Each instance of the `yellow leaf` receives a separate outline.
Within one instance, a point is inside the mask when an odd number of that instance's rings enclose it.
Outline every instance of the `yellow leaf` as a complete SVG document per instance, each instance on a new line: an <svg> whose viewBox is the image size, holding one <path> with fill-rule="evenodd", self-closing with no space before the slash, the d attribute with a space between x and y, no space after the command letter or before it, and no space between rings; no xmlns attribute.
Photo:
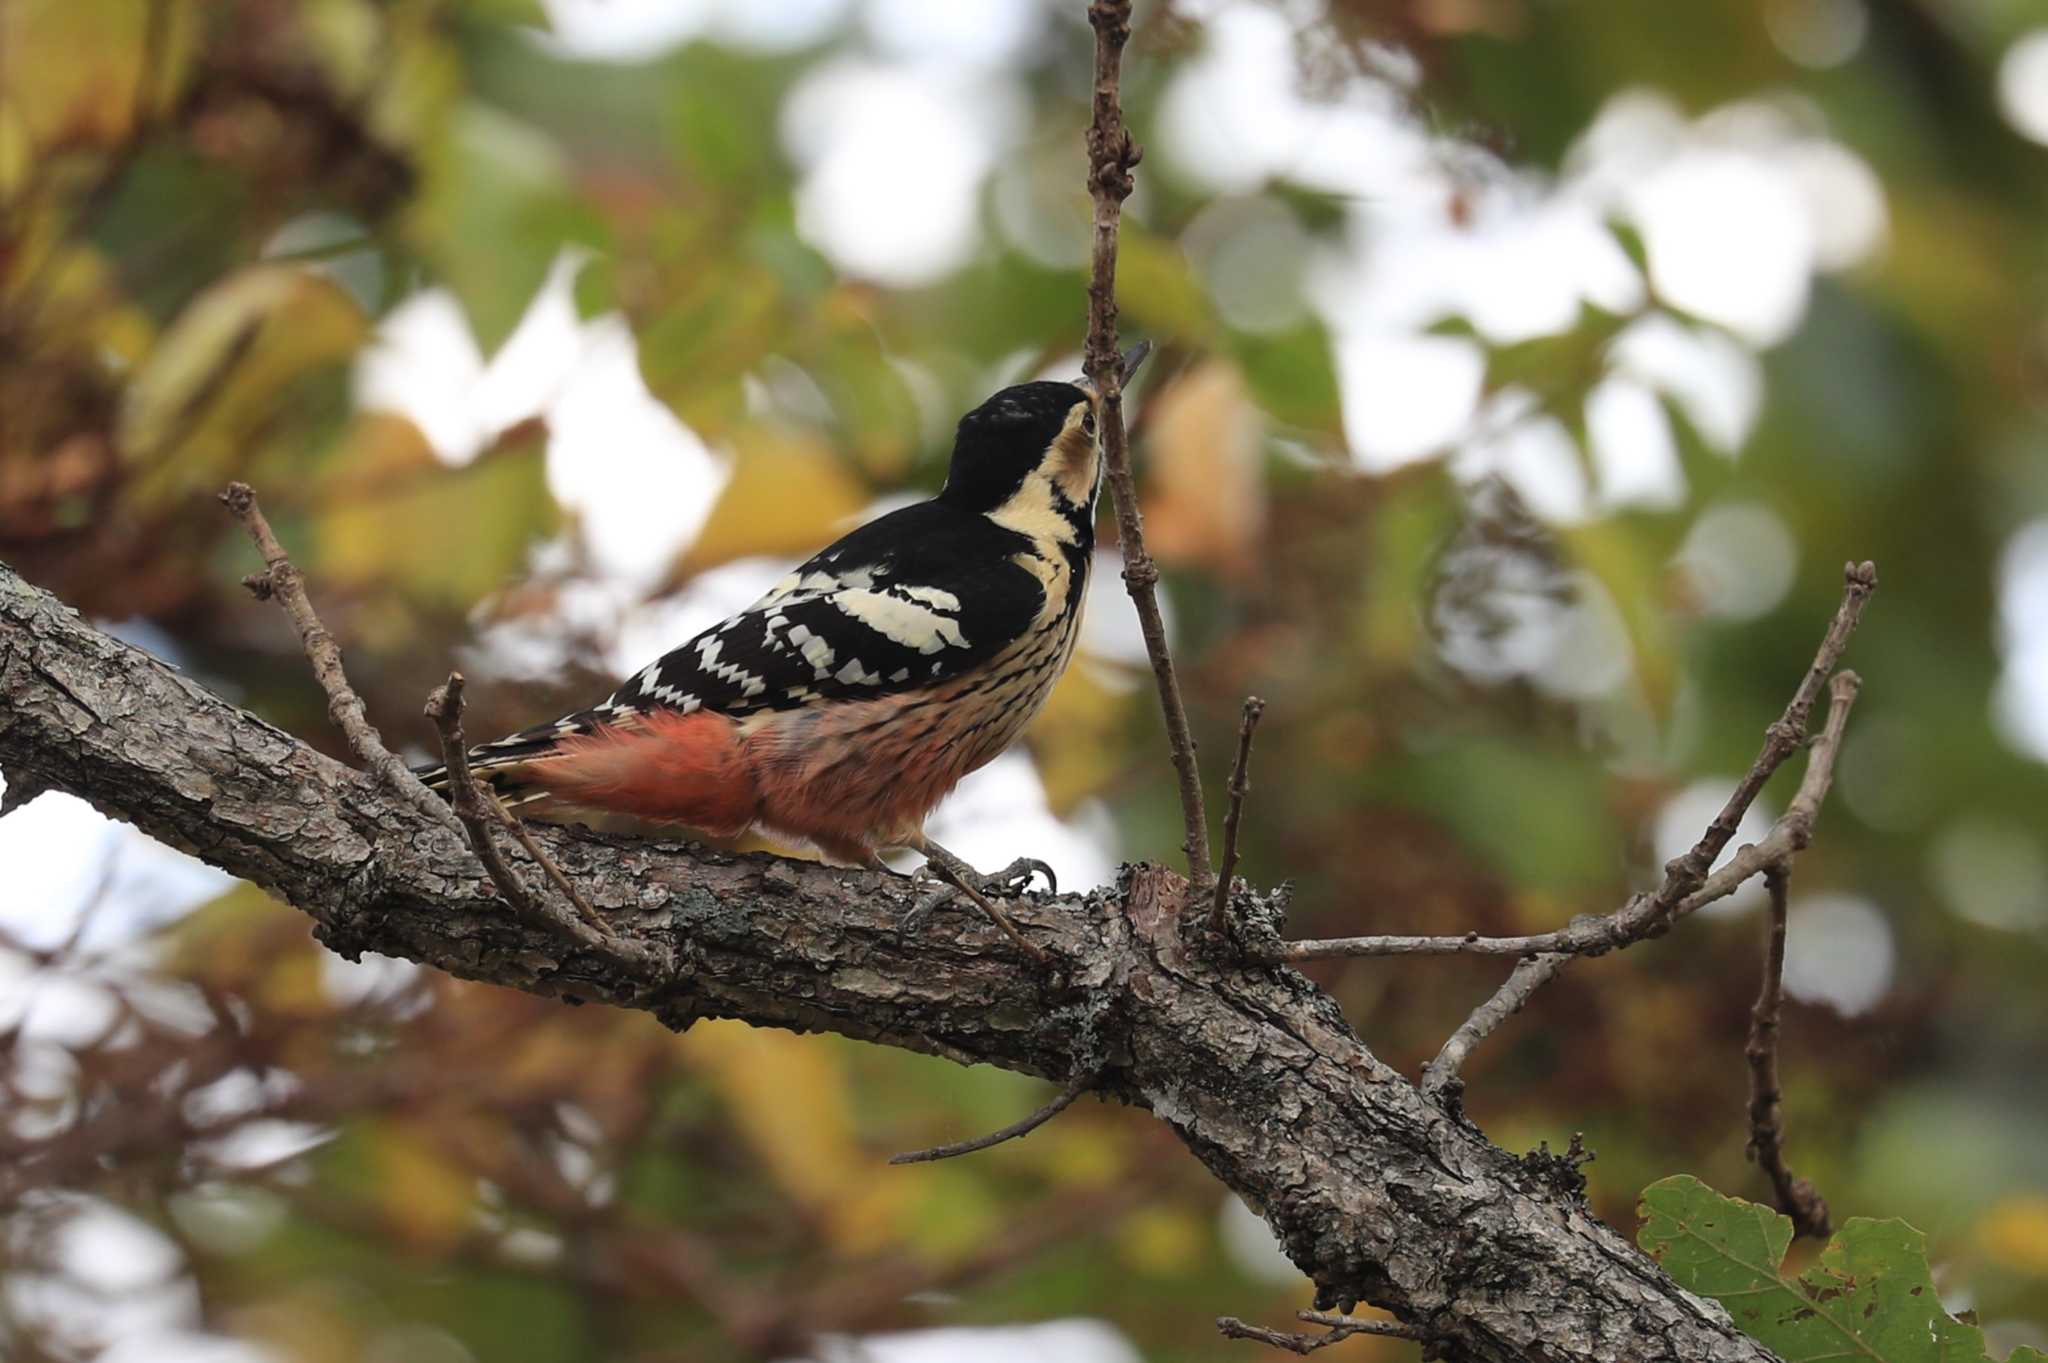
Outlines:
<svg viewBox="0 0 2048 1363"><path fill-rule="evenodd" d="M312 1017L325 1015L332 1009L322 982L321 962L309 943L305 949L289 951L272 957L268 962L256 993L256 1000L268 1014L278 1017Z"/></svg>
<svg viewBox="0 0 2048 1363"><path fill-rule="evenodd" d="M1153 402L1146 471L1145 521L1147 545L1161 562L1198 564L1239 573L1251 565L1266 513L1261 414L1251 399L1241 371L1229 361L1211 358L1184 374Z"/></svg>
<svg viewBox="0 0 2048 1363"><path fill-rule="evenodd" d="M731 477L694 544L683 555L672 580L678 582L709 567L752 555L807 557L844 531L846 521L868 504L868 490L822 439L808 432L754 426L736 432Z"/></svg>
<svg viewBox="0 0 2048 1363"><path fill-rule="evenodd" d="M1123 738L1134 697L1144 694L1134 687L1114 687L1095 666L1085 664L1069 668L1056 684L1043 710L1029 729L1031 746L1052 812L1063 815L1087 797L1102 789L1125 764L1126 754Z"/></svg>
<svg viewBox="0 0 2048 1363"><path fill-rule="evenodd" d="M1995 1204L1977 1225L1976 1237L1985 1255L2008 1269L2039 1278L2048 1278L2048 1195L2024 1194L2007 1197Z"/></svg>
<svg viewBox="0 0 2048 1363"><path fill-rule="evenodd" d="M313 572L329 585L363 588L388 584L409 601L460 611L501 586L523 567L530 544L553 525L558 513L545 485L543 426L530 422L505 433L497 445L466 467L452 470L439 462L411 421L387 413L360 416L313 500L318 509Z"/></svg>
<svg viewBox="0 0 2048 1363"><path fill-rule="evenodd" d="M27 123L9 101L0 100L0 200L13 200L27 178L33 152Z"/></svg>
<svg viewBox="0 0 2048 1363"><path fill-rule="evenodd" d="M125 458L149 466L136 494L147 503L197 487L213 488L248 459L263 428L286 408L286 388L315 371L347 362L368 335L368 321L352 296L325 277L292 267L265 265L241 269L191 300L153 349L127 389L117 424L118 444Z"/></svg>
<svg viewBox="0 0 2048 1363"><path fill-rule="evenodd" d="M782 1031L752 1028L735 1021L699 1023L676 1042L717 1090L734 1121L780 1186L822 1222L835 1246L849 1252L870 1251L891 1240L911 1190L907 1181L875 1178L874 1155L855 1140L846 1079L835 1048Z"/></svg>
<svg viewBox="0 0 2048 1363"><path fill-rule="evenodd" d="M1209 1235L1207 1225L1182 1208L1158 1206L1140 1210L1129 1217L1118 1236L1117 1243L1122 1258L1134 1269L1142 1273L1167 1276L1189 1271L1208 1251Z"/></svg>
<svg viewBox="0 0 2048 1363"><path fill-rule="evenodd" d="M163 108L189 65L196 35L191 3L154 4L152 0L12 0L0 5L0 54L9 54L4 71L4 96L18 114L26 140L38 147L113 146L129 136L139 113ZM34 54L27 61L15 54Z"/></svg>
<svg viewBox="0 0 2048 1363"><path fill-rule="evenodd" d="M384 1122L370 1136L370 1148L375 1167L374 1182L383 1218L408 1240L429 1249L446 1249L462 1237L470 1228L476 1191L474 1175L442 1154L425 1134L395 1122Z"/></svg>

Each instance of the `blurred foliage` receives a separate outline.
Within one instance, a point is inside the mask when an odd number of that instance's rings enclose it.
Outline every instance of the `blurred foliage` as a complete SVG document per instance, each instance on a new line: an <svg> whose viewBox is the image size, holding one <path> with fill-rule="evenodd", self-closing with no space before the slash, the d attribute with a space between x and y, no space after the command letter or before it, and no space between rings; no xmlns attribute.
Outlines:
<svg viewBox="0 0 2048 1363"><path fill-rule="evenodd" d="M2038 14L2021 1L1845 0L1868 24L1854 58L1817 70L1787 59L1768 26L1793 0L1342 0L1298 35L1305 70L1343 69L1398 47L1420 71L1411 111L1438 135L1535 174L1555 171L1612 95L1651 86L1694 116L1749 97L1792 97L1878 174L1890 244L1855 270L1817 277L1800 328L1762 353L1762 413L1732 458L1668 401L1686 495L1557 525L1436 458L1367 477L1348 456L1336 347L1312 309L1245 327L1203 265L1220 208L1287 225L1293 247L1339 235L1348 206L1311 184L1219 196L1147 160L1123 243L1124 321L1162 344L1135 422L1147 507L1204 753L1226 753L1244 693L1266 697L1244 867L1258 881L1294 881L1294 934L1542 930L1612 906L1657 869L1656 819L1676 793L1741 771L1811 655L1847 557L1877 559L1885 584L1849 657L1866 679L1836 790L1794 884L1873 905L1894 943L1887 989L1867 1013L1790 1005L1784 1055L1792 1161L1843 1215L1905 1216L1924 1228L1943 1290L1967 1294L1996 1339L2048 1344L2048 1145L2043 1144L2048 773L1994 730L1997 561L2010 535L2047 511L2048 155L2001 122L1992 94L1999 54ZM805 236L782 117L805 77L869 45L851 23L782 53L700 38L636 63L581 59L533 36L544 15L519 0L7 0L0 4L0 556L92 617L148 627L190 672L315 743L339 749L284 621L238 587L253 560L210 497L231 477L257 485L386 733L426 746L420 699L468 649L514 630L560 643L545 667L474 668L472 731L510 730L601 690L610 625L574 608L593 559L536 417L441 451L409 417L356 404L351 375L395 308L447 288L485 358L502 352L565 249L581 317L621 319L649 391L732 470L701 532L656 581L657 603L739 559L800 553L872 499L936 487L952 419L998 384L1079 350L1088 37L1079 0L1048 14L1016 63L1022 126L978 205L987 230L969 261L937 282L895 289L842 271ZM1151 1119L1084 1104L1028 1140L968 1161L885 1171L887 1152L1004 1124L1038 1100L1029 1082L839 1041L707 1025L673 1038L648 1021L321 958L294 917L243 888L168 931L139 980L60 960L126 1011L12 1089L12 1133L90 1132L75 1161L33 1164L34 1185L105 1199L177 1245L207 1326L294 1359L763 1359L800 1356L811 1333L1100 1315L1152 1358L1241 1358L1208 1324L1217 1311L1284 1319L1309 1293L1236 1251L1219 1190ZM1510 1149L1586 1132L1595 1206L1626 1225L1634 1189L1681 1168L1731 1190L1764 1188L1743 1158L1744 1034L1760 928L1740 913L1569 971L1468 1067L1472 1115ZM1174 790L1142 668L1084 658L1028 738L1056 811L1110 810L1128 856L1168 858L1179 841ZM1411 1073L1498 979L1496 965L1450 960L1317 967L1369 1045ZM1752 619L1714 615L1682 551L1708 516L1731 507L1768 511L1797 546L1788 587ZM1562 333L1487 348L1486 390L1528 389L1583 447L1586 404L1625 320L1589 308ZM1599 596L1627 643L1620 679L1577 690L1498 662L1522 623ZM1204 41L1199 19L1141 6L1128 92L1140 140L1155 140L1163 90ZM0 1247L16 1283L52 1272L30 1231L69 1203L23 1204ZM87 1355L0 1293L9 1357ZM1063 236L1066 264L1021 246L1020 201ZM1412 1346L1357 1339L1349 1356L1413 1357ZM1996 927L1972 903L2004 895L2018 908ZM1271 289L1315 288L1291 262Z"/></svg>

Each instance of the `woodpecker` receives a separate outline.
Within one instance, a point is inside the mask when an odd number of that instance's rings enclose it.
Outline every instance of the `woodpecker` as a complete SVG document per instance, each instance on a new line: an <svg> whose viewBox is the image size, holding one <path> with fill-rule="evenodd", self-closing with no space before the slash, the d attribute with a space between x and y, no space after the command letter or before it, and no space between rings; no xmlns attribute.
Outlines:
<svg viewBox="0 0 2048 1363"><path fill-rule="evenodd" d="M1045 864L1024 858L987 879L924 834L924 818L961 779L1009 747L1040 709L1074 652L1094 543L1094 506L1101 482L1098 391L1084 381L1025 383L999 391L959 421L945 484L937 496L863 524L803 563L757 601L646 666L597 704L469 750L469 767L506 805L526 811L610 811L732 838L750 829L806 843L842 863L878 868L885 850L913 849L1029 953L1041 956L984 893L1020 890ZM1126 382L1151 348L1142 343L1121 358ZM446 791L446 769L421 772L428 786Z"/></svg>

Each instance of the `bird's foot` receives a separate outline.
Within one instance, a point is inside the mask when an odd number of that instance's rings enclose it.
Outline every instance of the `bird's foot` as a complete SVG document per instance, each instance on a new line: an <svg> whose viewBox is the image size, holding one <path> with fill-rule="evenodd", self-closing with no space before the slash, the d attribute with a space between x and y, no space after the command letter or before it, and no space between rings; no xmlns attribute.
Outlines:
<svg viewBox="0 0 2048 1363"><path fill-rule="evenodd" d="M911 875L914 884L931 887L902 918L902 930L908 935L919 932L931 911L950 900L957 892L970 900L1013 942L1042 963L1050 960L1042 950L1023 936L1010 919L991 900L991 896L1014 897L1027 890L1034 875L1042 873L1050 886L1056 887L1056 879L1050 867L1035 858L1020 858L992 876L982 876L963 860L928 840L923 849L928 860Z"/></svg>
<svg viewBox="0 0 2048 1363"><path fill-rule="evenodd" d="M981 887L986 894L1017 898L1030 891L1034 876L1042 875L1046 883L1048 893L1057 894L1057 878L1051 866L1038 858L1019 857L1006 867L983 878Z"/></svg>

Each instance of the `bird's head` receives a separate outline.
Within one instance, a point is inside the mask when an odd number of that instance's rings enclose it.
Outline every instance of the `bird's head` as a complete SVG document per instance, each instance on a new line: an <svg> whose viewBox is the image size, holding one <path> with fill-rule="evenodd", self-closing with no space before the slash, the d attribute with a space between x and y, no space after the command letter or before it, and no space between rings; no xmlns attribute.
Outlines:
<svg viewBox="0 0 2048 1363"><path fill-rule="evenodd" d="M1036 534L1044 517L1054 515L1063 523L1092 526L1092 510L1100 482L1098 423L1100 395L1086 379L1076 382L1039 381L1000 390L960 420L942 499ZM1141 343L1123 355L1123 378L1128 381L1151 348Z"/></svg>

